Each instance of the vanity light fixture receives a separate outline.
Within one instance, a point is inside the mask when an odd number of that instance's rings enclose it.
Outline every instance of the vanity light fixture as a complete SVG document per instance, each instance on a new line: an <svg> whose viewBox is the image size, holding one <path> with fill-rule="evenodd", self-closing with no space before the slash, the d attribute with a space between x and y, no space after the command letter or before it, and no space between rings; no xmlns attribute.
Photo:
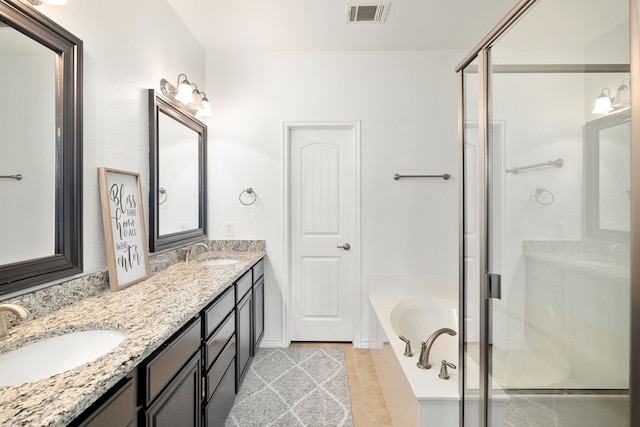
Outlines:
<svg viewBox="0 0 640 427"><path fill-rule="evenodd" d="M615 108L622 108L630 106L630 90L629 86L625 84L625 81L630 83L630 79L624 79L621 83L616 92L615 102L611 105Z"/></svg>
<svg viewBox="0 0 640 427"><path fill-rule="evenodd" d="M66 5L67 4L67 0L25 0L29 3L34 6L39 6L43 4L48 4L58 6Z"/></svg>
<svg viewBox="0 0 640 427"><path fill-rule="evenodd" d="M621 83L616 92L615 98L611 97L611 91L607 88L603 88L600 94L596 100L594 108L592 112L594 114L608 113L616 109L624 108L630 106L630 91L629 86L624 82L629 82L629 79L624 79Z"/></svg>
<svg viewBox="0 0 640 427"><path fill-rule="evenodd" d="M196 115L199 117L208 118L213 116L210 103L206 96L205 92L201 92L197 93L202 95L201 102L202 108L198 111Z"/></svg>
<svg viewBox="0 0 640 427"><path fill-rule="evenodd" d="M192 93L192 88L185 74L179 74L178 78L177 89L177 94L175 95L175 99L185 104L193 103L194 99ZM180 77L184 75L184 79L181 82Z"/></svg>
<svg viewBox="0 0 640 427"><path fill-rule="evenodd" d="M592 111L593 114L597 114L606 113L613 111L611 96L609 88L602 88L601 93L596 100L594 108ZM605 91L607 92L605 95Z"/></svg>
<svg viewBox="0 0 640 427"><path fill-rule="evenodd" d="M163 94L168 97L182 103L189 112L199 118L207 118L213 116L210 103L206 96L205 92L199 90L197 84L189 82L185 74L178 75L178 83L177 88L165 79L160 80L160 87Z"/></svg>

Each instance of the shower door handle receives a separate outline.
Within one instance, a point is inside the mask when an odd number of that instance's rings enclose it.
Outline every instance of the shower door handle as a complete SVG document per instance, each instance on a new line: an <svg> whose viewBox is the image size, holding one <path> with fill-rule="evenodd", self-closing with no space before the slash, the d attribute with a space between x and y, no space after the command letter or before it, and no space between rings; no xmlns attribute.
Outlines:
<svg viewBox="0 0 640 427"><path fill-rule="evenodd" d="M497 274L488 273L486 274L487 290L487 298L501 299L501 275Z"/></svg>
<svg viewBox="0 0 640 427"><path fill-rule="evenodd" d="M351 245L349 243L345 243L342 245L338 245L337 248L346 250L347 251L351 249Z"/></svg>

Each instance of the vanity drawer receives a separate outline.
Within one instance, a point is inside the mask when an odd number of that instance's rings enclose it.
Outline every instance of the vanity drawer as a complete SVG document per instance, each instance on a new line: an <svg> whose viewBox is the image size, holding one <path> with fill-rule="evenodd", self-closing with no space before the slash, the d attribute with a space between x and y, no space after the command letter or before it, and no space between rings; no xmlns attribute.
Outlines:
<svg viewBox="0 0 640 427"><path fill-rule="evenodd" d="M216 332L210 337L205 346L205 360L207 369L211 366L220 353L224 348L226 344L235 332L235 312L232 312Z"/></svg>
<svg viewBox="0 0 640 427"><path fill-rule="evenodd" d="M223 376L211 399L206 406L204 420L205 420L204 427L224 427L227 418L234 404L236 394L235 391L235 363L232 361Z"/></svg>
<svg viewBox="0 0 640 427"><path fill-rule="evenodd" d="M253 283L256 283L264 274L264 259L261 259L259 262L254 265L253 270Z"/></svg>
<svg viewBox="0 0 640 427"><path fill-rule="evenodd" d="M236 341L234 336L227 344L214 365L207 373L206 390L206 399L209 400L217 388L231 361L234 360L236 351Z"/></svg>
<svg viewBox="0 0 640 427"><path fill-rule="evenodd" d="M207 338L213 332L214 332L227 316L231 312L232 312L235 306L233 287L230 287L227 291L214 302L210 307L205 310L204 321L204 338Z"/></svg>
<svg viewBox="0 0 640 427"><path fill-rule="evenodd" d="M195 352L199 349L201 341L201 322L199 318L193 322L182 332L176 338L168 340L168 344L163 350L144 365L145 383L145 403L147 404L153 400L180 370Z"/></svg>
<svg viewBox="0 0 640 427"><path fill-rule="evenodd" d="M252 274L251 270L246 272L243 276L236 281L236 301L240 301L243 297L251 288L253 283L252 278Z"/></svg>

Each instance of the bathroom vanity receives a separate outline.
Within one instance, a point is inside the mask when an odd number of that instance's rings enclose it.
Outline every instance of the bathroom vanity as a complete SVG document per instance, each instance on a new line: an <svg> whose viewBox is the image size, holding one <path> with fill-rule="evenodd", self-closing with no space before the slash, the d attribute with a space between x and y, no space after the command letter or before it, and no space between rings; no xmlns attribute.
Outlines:
<svg viewBox="0 0 640 427"><path fill-rule="evenodd" d="M238 389L262 338L264 321L264 250L251 251L207 252L204 257L233 258L239 261L233 264L215 266L205 265L195 260L189 263L180 262L140 283L118 292L105 292L11 329L11 337L3 343L2 353L50 337L78 330L111 329L126 333L126 339L110 352L82 366L48 378L19 385L0 388L0 424L35 425L127 426L132 425L175 426L223 425L232 406Z"/></svg>

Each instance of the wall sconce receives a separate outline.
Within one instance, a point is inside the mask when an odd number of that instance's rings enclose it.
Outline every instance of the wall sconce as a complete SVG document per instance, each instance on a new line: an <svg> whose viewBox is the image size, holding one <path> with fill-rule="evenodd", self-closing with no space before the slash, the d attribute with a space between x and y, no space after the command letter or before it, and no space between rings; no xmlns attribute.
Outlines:
<svg viewBox="0 0 640 427"><path fill-rule="evenodd" d="M213 116L210 104L204 92L198 90L197 84L189 82L186 74L179 74L177 81L177 87L173 85L165 79L160 80L160 87L163 94L168 97L176 100L182 103L190 113L200 118L207 118Z"/></svg>
<svg viewBox="0 0 640 427"><path fill-rule="evenodd" d="M600 94L596 100L594 108L592 112L594 114L608 113L616 109L624 108L630 106L630 89L625 83L625 81L629 82L629 79L624 79L621 83L616 92L615 98L611 97L611 91L607 88L603 88Z"/></svg>
<svg viewBox="0 0 640 427"><path fill-rule="evenodd" d="M34 6L39 6L43 4L48 4L57 6L61 6L66 4L68 0L25 0L29 3Z"/></svg>

